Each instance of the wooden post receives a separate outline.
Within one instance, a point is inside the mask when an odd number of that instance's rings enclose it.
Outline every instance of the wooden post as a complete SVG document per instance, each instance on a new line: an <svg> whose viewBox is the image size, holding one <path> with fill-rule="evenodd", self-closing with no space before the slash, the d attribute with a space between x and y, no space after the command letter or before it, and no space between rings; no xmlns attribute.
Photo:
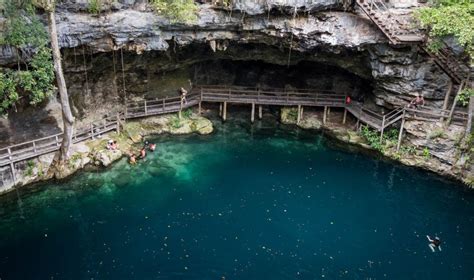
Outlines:
<svg viewBox="0 0 474 280"><path fill-rule="evenodd" d="M359 107L359 112L356 124L356 127L359 127L360 121L362 110L362 106Z"/></svg>
<svg viewBox="0 0 474 280"><path fill-rule="evenodd" d="M8 157L11 162L12 158L11 148L7 148L8 153Z"/></svg>
<svg viewBox="0 0 474 280"><path fill-rule="evenodd" d="M164 113L165 110L165 102L166 98L163 98L162 103L162 107Z"/></svg>
<svg viewBox="0 0 474 280"><path fill-rule="evenodd" d="M259 110L258 115L259 113L259 119L262 119L263 112L262 107L262 105L259 105Z"/></svg>
<svg viewBox="0 0 474 280"><path fill-rule="evenodd" d="M60 147L58 146L60 146L59 140L57 135L55 136L56 146Z"/></svg>
<svg viewBox="0 0 474 280"><path fill-rule="evenodd" d="M448 119L446 121L445 125L446 127L450 125L455 109L457 101L463 89L466 85L469 80L470 76L470 74L469 72L467 79L460 84L458 91L453 101L453 103L451 109L449 113Z"/></svg>
<svg viewBox="0 0 474 280"><path fill-rule="evenodd" d="M251 123L254 123L255 115L255 103L252 103L251 106Z"/></svg>
<svg viewBox="0 0 474 280"><path fill-rule="evenodd" d="M12 176L13 182L15 187L16 183L16 179L15 170L13 162L11 162L10 165Z"/></svg>
<svg viewBox="0 0 474 280"><path fill-rule="evenodd" d="M401 144L401 143L403 132L405 121L405 111L404 109L403 113L401 126L398 138L397 147L397 152L399 151Z"/></svg>
<svg viewBox="0 0 474 280"><path fill-rule="evenodd" d="M324 106L323 119L323 124L326 124L327 112L327 106Z"/></svg>
<svg viewBox="0 0 474 280"><path fill-rule="evenodd" d="M300 114L301 114L300 120L303 120L304 114L304 108L305 107L301 106L301 110Z"/></svg>
<svg viewBox="0 0 474 280"><path fill-rule="evenodd" d="M385 117L387 116L383 115L382 123L381 128L380 141L381 145L383 141L384 128L385 124Z"/></svg>
<svg viewBox="0 0 474 280"><path fill-rule="evenodd" d="M219 116L223 117L222 116L223 105L221 102L219 105Z"/></svg>
<svg viewBox="0 0 474 280"><path fill-rule="evenodd" d="M301 105L298 105L297 110L297 124L301 123L300 122L301 116Z"/></svg>
<svg viewBox="0 0 474 280"><path fill-rule="evenodd" d="M37 151L35 141L32 142L33 146L33 148L35 155Z"/></svg>
<svg viewBox="0 0 474 280"><path fill-rule="evenodd" d="M227 103L228 102L224 101L223 106L223 116L222 114L223 121L226 121L227 109Z"/></svg>
<svg viewBox="0 0 474 280"><path fill-rule="evenodd" d="M146 116L147 114L147 100L144 100L144 110Z"/></svg>
<svg viewBox="0 0 474 280"><path fill-rule="evenodd" d="M94 128L92 122L90 125L90 130L92 139L94 140L95 139L94 134ZM56 137L56 143L57 141L57 135Z"/></svg>
<svg viewBox="0 0 474 280"><path fill-rule="evenodd" d="M121 114L117 113L116 118L116 130L117 134L120 134L120 115Z"/></svg>
<svg viewBox="0 0 474 280"><path fill-rule="evenodd" d="M445 96L445 97L443 105L443 111L447 110L450 96L453 88L453 83L451 79L449 81L448 90ZM441 123L442 121L443 123L444 119L442 116L440 119Z"/></svg>
<svg viewBox="0 0 474 280"><path fill-rule="evenodd" d="M346 122L347 113L347 109L345 108L344 110L343 119L342 123L345 124Z"/></svg>
<svg viewBox="0 0 474 280"><path fill-rule="evenodd" d="M199 101L198 106L198 114L201 115L202 109L202 104L201 103L203 102Z"/></svg>

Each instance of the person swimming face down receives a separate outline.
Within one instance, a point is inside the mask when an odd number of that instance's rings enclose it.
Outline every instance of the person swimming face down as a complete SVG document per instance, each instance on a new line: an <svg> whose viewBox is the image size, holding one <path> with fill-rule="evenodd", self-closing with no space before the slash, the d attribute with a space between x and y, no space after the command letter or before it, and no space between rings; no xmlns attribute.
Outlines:
<svg viewBox="0 0 474 280"><path fill-rule="evenodd" d="M140 158L143 159L146 157L146 150L147 149L143 148L140 150Z"/></svg>

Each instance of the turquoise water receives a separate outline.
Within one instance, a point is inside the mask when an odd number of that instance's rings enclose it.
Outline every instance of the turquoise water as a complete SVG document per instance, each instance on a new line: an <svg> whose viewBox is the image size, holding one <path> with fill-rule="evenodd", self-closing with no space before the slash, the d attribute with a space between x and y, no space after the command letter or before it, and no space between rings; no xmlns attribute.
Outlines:
<svg viewBox="0 0 474 280"><path fill-rule="evenodd" d="M268 122L251 125L247 121L231 119L224 125L219 125L215 134L209 136L159 137L157 152L133 168L123 160L107 171L83 173L66 182L46 184L0 200L0 279L318 279L472 279L474 275L474 194L455 184L441 180L432 174L332 148L329 140L315 132L302 131ZM426 234L437 234L443 241L442 252L431 253L426 240Z"/></svg>

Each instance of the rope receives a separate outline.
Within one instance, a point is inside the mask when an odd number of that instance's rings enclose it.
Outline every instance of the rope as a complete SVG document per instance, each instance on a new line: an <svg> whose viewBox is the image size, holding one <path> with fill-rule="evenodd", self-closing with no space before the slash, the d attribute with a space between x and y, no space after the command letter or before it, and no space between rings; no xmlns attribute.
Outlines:
<svg viewBox="0 0 474 280"><path fill-rule="evenodd" d="M127 101L127 96L125 86L125 74L124 67L123 52L123 48L121 48L121 60L122 76L122 82L124 98L124 102L126 105Z"/></svg>
<svg viewBox="0 0 474 280"><path fill-rule="evenodd" d="M89 90L88 78L87 71L87 66L85 52L85 47L83 44L83 61L85 69L84 69L86 84L86 94L88 94Z"/></svg>

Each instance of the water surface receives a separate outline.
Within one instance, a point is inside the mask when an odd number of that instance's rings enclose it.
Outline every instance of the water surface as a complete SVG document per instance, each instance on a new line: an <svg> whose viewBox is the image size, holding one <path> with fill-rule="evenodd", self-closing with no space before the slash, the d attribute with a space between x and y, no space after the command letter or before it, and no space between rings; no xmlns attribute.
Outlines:
<svg viewBox="0 0 474 280"><path fill-rule="evenodd" d="M474 195L456 184L441 180L432 174L363 156L333 149L325 138L315 132L302 131L269 123L258 123L252 126L248 122L232 119L224 125L219 125L215 134L209 136L159 137L157 152L136 166L130 166L123 160L107 171L83 173L66 182L37 186L34 191L24 190L0 200L0 279L349 279L472 279L474 275ZM431 253L427 245L426 234L437 234L443 241L442 252Z"/></svg>

